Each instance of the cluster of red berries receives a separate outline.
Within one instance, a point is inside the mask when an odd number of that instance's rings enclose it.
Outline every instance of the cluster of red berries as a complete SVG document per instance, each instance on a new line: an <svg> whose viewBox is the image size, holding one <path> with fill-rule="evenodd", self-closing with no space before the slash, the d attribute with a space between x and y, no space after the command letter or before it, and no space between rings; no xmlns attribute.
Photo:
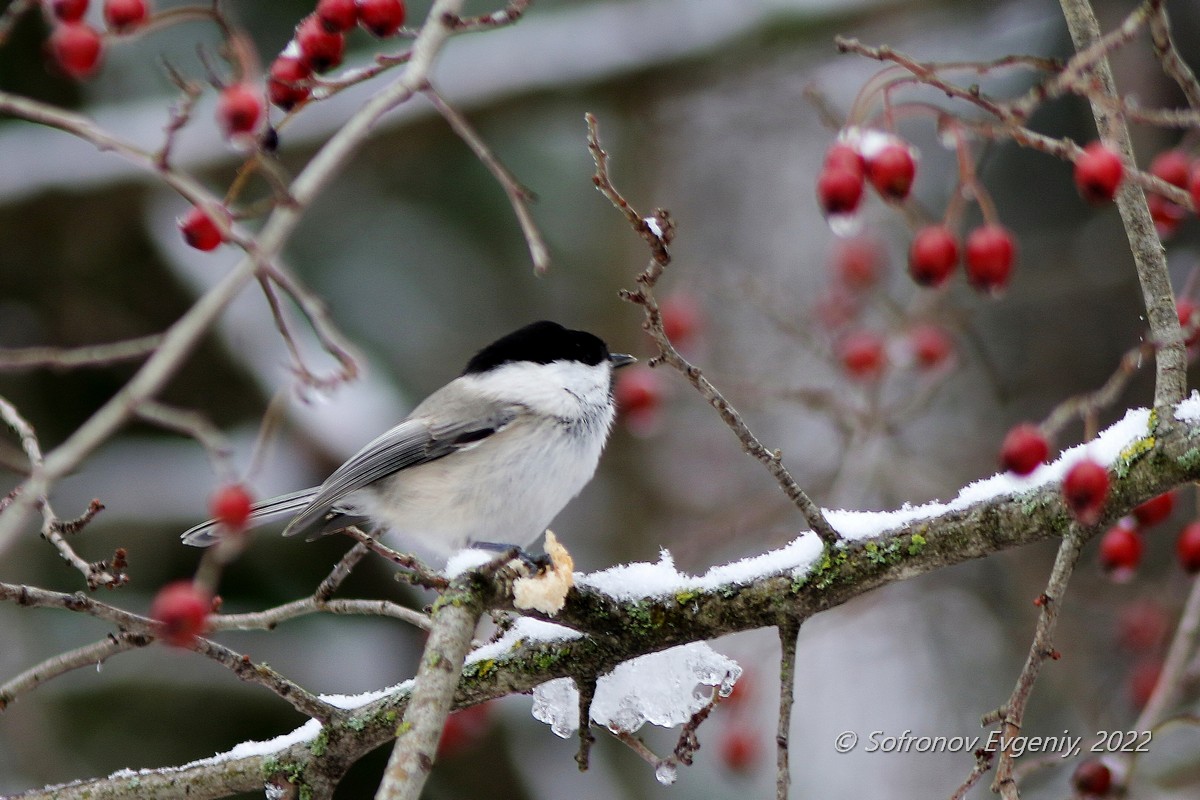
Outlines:
<svg viewBox="0 0 1200 800"><path fill-rule="evenodd" d="M985 224L975 228L968 234L965 244L965 270L968 283L979 291L997 294L1008 286L1016 256L1016 246L1012 234L1000 224ZM915 234L909 249L909 275L920 286L935 288L946 284L960 261L960 248L955 233L942 223L923 227Z"/></svg>
<svg viewBox="0 0 1200 800"><path fill-rule="evenodd" d="M1105 533L1100 542L1100 562L1103 569L1117 580L1126 580L1131 577L1140 564L1145 547L1143 531L1167 518L1174 509L1174 492L1167 492L1143 503L1135 508L1131 516L1122 519ZM1192 521L1182 528L1176 541L1176 557L1181 567L1190 574L1200 573L1200 521Z"/></svg>
<svg viewBox="0 0 1200 800"><path fill-rule="evenodd" d="M1126 166L1120 155L1107 145L1099 141L1093 141L1086 146L1075 162L1074 180L1082 197L1092 203L1104 203L1112 201L1126 174ZM1147 172L1167 183L1189 193L1196 208L1200 209L1200 161L1195 161L1186 153L1177 148L1157 154L1150 164ZM1148 205L1159 235L1164 238L1172 236L1189 213L1186 209L1158 194L1152 192L1147 195Z"/></svg>
<svg viewBox="0 0 1200 800"><path fill-rule="evenodd" d="M60 69L72 78L82 79L91 75L98 69L105 45L102 34L82 20L89 6L89 0L47 0L44 4L54 24L48 42L49 52ZM147 0L103 0L103 14L108 30L117 34L132 32L146 21L150 13Z"/></svg>
<svg viewBox="0 0 1200 800"><path fill-rule="evenodd" d="M876 131L855 132L832 146L827 153L824 166L817 180L818 199L824 212L830 216L850 215L857 211L863 197L865 184L869 182L884 201L901 202L909 196L916 172L916 161L913 149L902 140L894 136Z"/></svg>
<svg viewBox="0 0 1200 800"><path fill-rule="evenodd" d="M886 270L886 256L880 244L867 237L838 239L834 248L830 264L833 281L817 305L817 312L826 328L834 333L834 357L847 376L858 382L871 383L883 378L890 364L889 351L902 363L910 363L920 371L933 371L948 363L955 352L953 338L941 325L923 320L913 320L904 326L904 342L892 341L885 334L862 326L859 322L867 292L880 284Z"/></svg>
<svg viewBox="0 0 1200 800"><path fill-rule="evenodd" d="M721 701L721 709L732 712L732 716L721 715L723 723L717 745L717 756L723 767L733 773L744 774L751 772L763 762L765 750L762 734L758 726L759 719L754 716L754 710L746 705L754 690L753 681L748 670L744 672L734 684L731 693Z"/></svg>
<svg viewBox="0 0 1200 800"><path fill-rule="evenodd" d="M1080 524L1091 526L1100 521L1110 486L1110 480L1106 469L1094 460L1085 457L1076 462L1067 470L1062 482L1063 500ZM1047 460L1049 452L1049 443L1039 428L1031 423L1021 423L1009 430L1002 444L999 461L1002 469L1019 476L1027 476Z"/></svg>
<svg viewBox="0 0 1200 800"><path fill-rule="evenodd" d="M320 0L313 13L297 24L293 39L271 65L267 85L267 92L271 103L286 111L307 101L312 94L307 82L314 73L324 72L341 64L344 55L346 32L358 25L379 38L391 37L399 32L406 18L406 7L403 0Z"/></svg>

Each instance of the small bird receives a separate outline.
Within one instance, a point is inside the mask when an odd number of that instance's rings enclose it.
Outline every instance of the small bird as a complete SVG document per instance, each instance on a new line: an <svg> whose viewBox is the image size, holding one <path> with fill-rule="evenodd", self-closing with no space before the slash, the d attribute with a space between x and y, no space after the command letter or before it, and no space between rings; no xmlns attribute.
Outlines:
<svg viewBox="0 0 1200 800"><path fill-rule="evenodd" d="M311 539L363 523L389 530L442 556L470 546L494 549L532 544L593 476L614 420L613 370L637 361L630 355L610 353L605 341L587 332L567 329L551 321L538 321L505 336L474 354L461 374L418 405L406 419L365 446L316 487L262 501L251 507L250 527L290 517L283 535L305 534ZM219 541L223 531L218 520L210 520L185 531L180 538L188 545L207 546Z"/></svg>

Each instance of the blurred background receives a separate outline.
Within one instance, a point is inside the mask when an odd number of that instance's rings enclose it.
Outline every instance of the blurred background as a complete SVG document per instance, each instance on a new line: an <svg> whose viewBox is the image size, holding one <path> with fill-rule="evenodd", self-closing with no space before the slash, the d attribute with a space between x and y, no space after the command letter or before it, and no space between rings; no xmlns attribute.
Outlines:
<svg viewBox="0 0 1200 800"><path fill-rule="evenodd" d="M679 226L661 291L685 323L681 343L821 506L877 509L953 496L964 484L994 472L1000 440L1014 422L1042 419L1062 398L1100 386L1146 329L1131 259L1115 209L1086 206L1073 190L1070 165L1007 145L980 147L979 173L1021 250L1016 275L1002 298L980 296L958 276L944 293L917 289L904 272L910 222L872 197L861 216L880 279L849 299L837 277L844 258L814 199L815 178L834 135L819 107L842 116L879 64L834 51L839 32L930 60L988 60L1016 52L1067 58L1072 50L1057 4L1035 0L990 3L865 0L546 0L514 27L454 39L433 80L538 200L533 213L551 248L553 267L537 278L504 192L421 97L398 109L308 213L284 259L328 304L331 316L363 355L368 374L360 384L323 395L289 396L284 422L257 469L241 476L259 497L319 483L329 470L456 373L479 346L533 319L550 318L601 334L615 350L652 355L638 309L617 298L647 261L644 247L592 185L583 113L597 114L615 182L639 208L668 207ZM980 716L1007 699L1028 647L1054 547L1046 543L889 587L811 620L800 633L793 743L794 796L948 797L973 767L971 754L834 754L837 732L973 736ZM121 161L63 133L0 119L0 347L78 346L161 332L238 259L233 247L205 255L184 246L175 225L188 203ZM554 524L583 571L657 556L664 547L690 572L785 544L804 526L772 480L679 376L660 370L644 377L593 482ZM0 793L132 768L177 764L290 730L303 720L275 697L190 654L153 646L50 682L0 713ZM742 694L701 727L698 761L666 789L634 754L601 735L588 773L577 772L574 747L529 716L530 698L510 697L461 718L425 793L429 798L710 798L773 793L777 638L762 630L715 643L747 668ZM1055 641L1064 657L1042 671L1025 732L1085 736L1131 726L1188 588L1171 555L1174 532L1196 509L1190 494L1148 539L1145 564L1123 584L1102 574L1090 547L1073 583ZM218 477L195 441L132 424L54 490L55 509L70 518L97 496L108 508L74 543L89 561L128 549L132 584L101 598L144 613L159 585L191 575L200 554L179 544L178 533L204 517ZM197 46L217 47L211 25L185 24L109 48L100 75L81 85L45 68L45 21L29 14L0 52L0 88L76 109L153 150L176 97L160 63L203 77ZM261 292L249 288L162 395L163 402L203 412L232 439L238 470L246 470L265 408L292 377ZM385 687L412 675L422 637L395 621L312 616L267 633L225 633L220 640L317 692L350 693ZM251 611L307 595L348 545L334 536L309 544L266 534L223 577L224 610ZM100 369L0 371L0 390L35 426L47 451L63 440L132 375L135 364ZM102 638L107 628L89 617L0 605L0 682L63 650ZM1139 763L1134 797L1192 797L1200 774L1200 733L1180 725L1156 734L1154 753ZM279 164L292 175L381 80L306 109L281 134ZM212 123L211 91L176 145L176 159L222 193L241 161ZM952 157L925 117L898 129L921 151L914 203L939 219L954 186ZM264 65L278 53L313 2L223 3L253 37ZM78 591L82 582L33 531L0 562L0 580ZM1141 36L1114 58L1120 88L1146 107L1184 104ZM839 338L859 326L883 335L888 361L877 381L856 380L837 360ZM431 598L395 584L388 567L370 562L357 569L341 596L387 596L419 608ZM1095 137L1087 104L1070 98L1040 110L1031 126L1052 136ZM1177 291L1192 275L1200 224L1185 219L1167 245ZM1180 51L1200 67L1200 10L1190 2L1168 2ZM1066 797L1073 759L1053 759L1024 785L1028 797ZM951 355L926 369L911 348L917 323L937 323L952 343ZM368 797L386 760L386 748L354 768L338 796ZM1100 422L1151 401L1152 369L1146 366ZM1138 161L1193 139L1137 126ZM4 490L20 481L21 453L10 435L0 450ZM985 90L1012 96L1029 85L1028 71L987 80ZM366 63L382 46L358 33L347 64ZM1128 14L1130 2L1097 3L1106 30ZM670 751L676 731L646 733L658 753ZM1077 424L1056 442L1062 448L1083 436ZM428 3L411 3L410 20L421 20Z"/></svg>

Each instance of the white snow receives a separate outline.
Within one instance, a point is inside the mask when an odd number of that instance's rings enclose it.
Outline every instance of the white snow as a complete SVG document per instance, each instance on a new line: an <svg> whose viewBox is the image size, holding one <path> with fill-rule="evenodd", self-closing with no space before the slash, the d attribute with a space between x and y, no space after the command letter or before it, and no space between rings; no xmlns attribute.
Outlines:
<svg viewBox="0 0 1200 800"><path fill-rule="evenodd" d="M713 690L727 695L742 672L741 667L703 642L691 643L623 662L610 673L598 679L590 712L591 720L616 732L635 732L647 722L667 728L681 725L711 700ZM572 678L563 678L550 681L535 688L532 713L535 718L550 725L555 734L565 738L579 728L579 695ZM706 691L700 687L716 687Z"/></svg>

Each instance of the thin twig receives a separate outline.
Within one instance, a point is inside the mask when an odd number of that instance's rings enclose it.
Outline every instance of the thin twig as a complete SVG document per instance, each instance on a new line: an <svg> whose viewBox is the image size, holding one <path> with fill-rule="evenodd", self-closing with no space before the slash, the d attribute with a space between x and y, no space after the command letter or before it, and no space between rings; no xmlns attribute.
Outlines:
<svg viewBox="0 0 1200 800"><path fill-rule="evenodd" d="M120 631L100 641L61 653L40 663L17 675L0 685L0 712L4 711L9 704L20 696L55 678L77 669L94 666L98 668L112 655L145 646L154 640L151 636L136 632Z"/></svg>
<svg viewBox="0 0 1200 800"><path fill-rule="evenodd" d="M265 663L254 663L249 657L203 637L196 637L191 649L215 661L228 669L242 681L263 686L290 704L299 712L326 724L339 713L337 708L284 677Z"/></svg>
<svg viewBox="0 0 1200 800"><path fill-rule="evenodd" d="M450 584L445 577L432 570L412 555L398 551L386 546L372 536L353 526L342 531L347 535L354 539L361 545L372 552L409 571L414 582L425 587L440 590L446 589Z"/></svg>
<svg viewBox="0 0 1200 800"><path fill-rule="evenodd" d="M1152 4L1149 26L1153 48L1165 73L1176 82L1193 110L1200 110L1200 85L1194 73L1179 53L1172 38L1169 18L1165 3L1157 2Z"/></svg>
<svg viewBox="0 0 1200 800"><path fill-rule="evenodd" d="M657 209L652 216L643 218L615 187L608 176L607 155L600 143L596 117L587 113L588 145L594 159L596 168L593 180L599 191L625 216L633 228L650 246L652 257L649 267L636 278L640 288L634 291L622 290L621 297L644 308L646 318L643 325L660 350L650 364L664 363L679 371L717 412L728 427L734 432L746 452L765 466L817 535L830 547L842 539L828 522L820 509L798 485L782 462L782 454L778 451L769 451L753 433L735 408L701 371L678 352L664 330L660 309L654 293L655 284L670 260L667 246L674 235L669 216L665 210Z"/></svg>
<svg viewBox="0 0 1200 800"><path fill-rule="evenodd" d="M226 483L233 481L234 474L230 461L233 448L222 432L202 413L189 409L178 409L155 400L145 400L135 410L135 415L142 420L193 439L203 447L215 471L220 477L221 482Z"/></svg>
<svg viewBox="0 0 1200 800"><path fill-rule="evenodd" d="M162 342L162 334L153 334L110 344L92 345L75 348L37 347L19 348L0 348L0 371L14 371L44 368L65 369L84 367L98 368L148 357Z"/></svg>
<svg viewBox="0 0 1200 800"><path fill-rule="evenodd" d="M796 653L799 623L778 626L777 630L781 646L779 694L779 715L776 738L776 800L788 800L790 787L789 745L791 724L791 713L794 700Z"/></svg>
<svg viewBox="0 0 1200 800"><path fill-rule="evenodd" d="M1059 658L1052 641L1060 608L1073 570L1087 537L1084 529L1073 524L1061 541L1045 590L1036 603L1040 606L1039 617L1027 657L1010 698L1002 707L983 716L982 723L985 727L1000 722L1000 750L991 790L1007 800L1017 800L1018 793L1013 774L1015 759L1012 747L1021 733L1026 707L1041 668L1046 660Z"/></svg>
<svg viewBox="0 0 1200 800"><path fill-rule="evenodd" d="M496 156L463 115L447 103L435 89L429 86L424 93L454 131L492 174L504 191L509 200L525 238L535 272L542 275L550 265L549 252L543 236L532 216L529 203L536 199L532 192L520 183Z"/></svg>

